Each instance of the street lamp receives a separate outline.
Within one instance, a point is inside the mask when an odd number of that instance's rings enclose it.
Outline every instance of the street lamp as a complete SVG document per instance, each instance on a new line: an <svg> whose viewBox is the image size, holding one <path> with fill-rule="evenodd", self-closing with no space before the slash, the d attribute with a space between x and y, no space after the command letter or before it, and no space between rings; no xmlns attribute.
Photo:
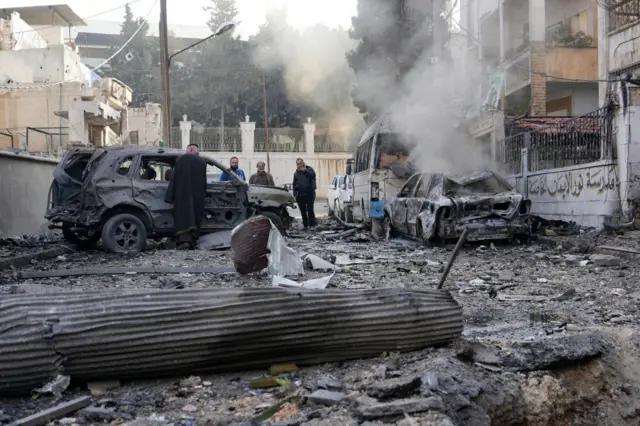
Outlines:
<svg viewBox="0 0 640 426"><path fill-rule="evenodd" d="M159 31L161 47L160 51L161 71L161 81L163 92L162 106L164 122L164 146L171 147L171 93L171 89L169 75L169 70L172 58L181 53L199 44L233 30L237 24L233 22L225 22L221 24L213 34L188 46L177 52L169 55L168 50L168 36L166 6L166 0L161 0L161 4L160 31Z"/></svg>

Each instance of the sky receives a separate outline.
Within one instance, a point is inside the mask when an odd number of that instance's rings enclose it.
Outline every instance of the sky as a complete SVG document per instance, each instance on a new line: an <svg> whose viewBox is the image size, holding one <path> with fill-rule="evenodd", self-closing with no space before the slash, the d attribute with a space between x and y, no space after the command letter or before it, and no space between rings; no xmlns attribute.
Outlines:
<svg viewBox="0 0 640 426"><path fill-rule="evenodd" d="M356 6L357 0L278 0L286 4L288 11L288 20L291 26L302 29L320 23L333 27L341 26L348 30L351 24L351 17L356 14ZM80 17L92 20L121 22L124 14L124 7L126 0L114 0L110 2L93 2L86 0L54 0L49 2L41 0L0 0L0 8L5 7L30 6L56 4L68 4ZM207 36L205 26L208 16L202 9L209 4L210 0L167 0L167 10L169 26L193 26L200 27L199 35L175 34L184 37L194 36L199 37ZM264 21L266 5L275 0L236 0L240 23L237 29L236 33L244 38L256 32L259 26ZM149 22L153 24L159 21L159 2L155 0L130 0L132 10L135 16L148 16L150 9ZM77 29L83 31L82 27Z"/></svg>

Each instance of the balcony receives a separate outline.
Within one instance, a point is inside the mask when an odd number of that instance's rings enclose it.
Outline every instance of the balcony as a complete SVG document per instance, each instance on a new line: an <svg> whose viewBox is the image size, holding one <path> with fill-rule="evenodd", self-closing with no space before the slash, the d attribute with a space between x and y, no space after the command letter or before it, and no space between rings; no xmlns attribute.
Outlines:
<svg viewBox="0 0 640 426"><path fill-rule="evenodd" d="M608 32L610 33L623 30L632 26L634 26L640 23L640 0L614 0L608 3L614 4L607 8L608 20Z"/></svg>
<svg viewBox="0 0 640 426"><path fill-rule="evenodd" d="M565 79L590 80L598 80L598 52L596 48L563 47L559 46L557 47L547 48L546 61L546 74L552 77L548 77L546 81L568 81ZM553 77L559 77L555 79Z"/></svg>

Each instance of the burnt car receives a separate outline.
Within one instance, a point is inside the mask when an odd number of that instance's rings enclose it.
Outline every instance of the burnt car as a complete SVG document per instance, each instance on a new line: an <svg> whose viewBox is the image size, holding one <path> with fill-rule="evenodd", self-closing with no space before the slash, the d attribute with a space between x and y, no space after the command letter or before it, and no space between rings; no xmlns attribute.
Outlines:
<svg viewBox="0 0 640 426"><path fill-rule="evenodd" d="M65 239L72 244L92 248L101 238L106 249L112 252L134 252L143 250L148 238L159 239L174 235L173 205L164 201L165 196L176 161L185 151L174 149L163 149L139 147L110 147L106 148L80 148L69 151L55 169L53 181L50 188L46 217L51 228L61 228ZM227 168L215 160L203 155L208 165L232 176L232 181L208 181L205 209L201 230L202 234L231 229L249 217L260 214L269 218L283 235L293 220L288 214L287 207L295 208L294 198L283 188L249 185Z"/></svg>
<svg viewBox="0 0 640 426"><path fill-rule="evenodd" d="M509 183L500 176L490 171L482 171L464 175L452 176L436 173L417 173L412 175L403 186L398 195L385 205L384 229L387 239L395 233L409 236L426 243L436 240L445 240L458 238L465 228L469 229L467 240L472 241L509 239L518 235L526 239L530 234L532 219L530 215L531 202L518 193Z"/></svg>

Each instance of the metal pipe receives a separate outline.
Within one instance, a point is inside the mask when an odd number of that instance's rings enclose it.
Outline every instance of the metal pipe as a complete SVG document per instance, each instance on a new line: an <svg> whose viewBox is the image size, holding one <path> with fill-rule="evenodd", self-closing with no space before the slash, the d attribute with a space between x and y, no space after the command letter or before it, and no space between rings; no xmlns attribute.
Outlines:
<svg viewBox="0 0 640 426"><path fill-rule="evenodd" d="M443 287L445 281L456 258L466 239L468 231L468 228L465 228L458 241L455 247L451 257L441 277L437 288L440 289Z"/></svg>

